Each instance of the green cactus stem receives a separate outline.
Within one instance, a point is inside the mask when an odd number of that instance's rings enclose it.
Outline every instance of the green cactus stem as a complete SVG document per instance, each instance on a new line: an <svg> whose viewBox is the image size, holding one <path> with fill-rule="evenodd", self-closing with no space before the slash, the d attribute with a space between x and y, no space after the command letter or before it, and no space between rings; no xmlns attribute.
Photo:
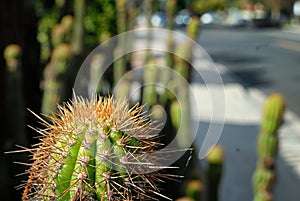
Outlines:
<svg viewBox="0 0 300 201"><path fill-rule="evenodd" d="M173 30L174 28L174 16L176 12L176 8L177 0L167 0L166 6L167 18L168 22L167 23L167 27L169 30Z"/></svg>
<svg viewBox="0 0 300 201"><path fill-rule="evenodd" d="M193 199L188 197L184 197L176 199L176 201L197 201Z"/></svg>
<svg viewBox="0 0 300 201"><path fill-rule="evenodd" d="M142 100L144 104L146 104L150 106L157 104L157 98L156 86L158 74L158 70L157 63L154 59L150 60L146 66L144 67L143 78L144 83Z"/></svg>
<svg viewBox="0 0 300 201"><path fill-rule="evenodd" d="M42 112L48 115L56 111L56 104L60 103L65 98L66 90L64 85L65 81L65 74L69 65L70 60L71 56L71 47L67 44L59 44L54 50L52 54L50 63L46 67L44 71L44 80L42 84L43 90L44 90L42 104Z"/></svg>
<svg viewBox="0 0 300 201"><path fill-rule="evenodd" d="M53 46L54 47L58 46L58 45L63 43L65 40L65 34L66 32L65 27L60 24L58 24L54 26L51 32L51 42Z"/></svg>
<svg viewBox="0 0 300 201"><path fill-rule="evenodd" d="M262 190L269 192L271 192L273 186L275 181L274 161L274 160L275 159L268 157L270 158L266 158L261 161L258 164L257 168L253 175L253 185L255 194Z"/></svg>
<svg viewBox="0 0 300 201"><path fill-rule="evenodd" d="M206 179L207 185L207 199L210 201L218 201L218 196L219 186L222 174L223 163L224 159L224 153L223 148L219 145L215 145L217 146L212 147L206 159L208 163L207 176L207 181Z"/></svg>
<svg viewBox="0 0 300 201"><path fill-rule="evenodd" d="M180 127L181 119L181 109L180 104L177 100L173 100L170 106L170 113L172 126L177 130L175 131L178 131Z"/></svg>
<svg viewBox="0 0 300 201"><path fill-rule="evenodd" d="M72 48L72 53L76 56L81 54L83 50L83 46L84 28L84 20L86 5L86 0L74 0L74 19L73 32L71 44Z"/></svg>
<svg viewBox="0 0 300 201"><path fill-rule="evenodd" d="M120 55L120 57L114 64L114 81L115 85L121 78L125 73L126 69L126 56L125 58L124 53L126 46L126 41L127 39L122 35L121 34L118 38L118 45L115 50L115 55ZM116 0L116 7L118 15L117 16L117 24L118 34L124 33L127 29L126 24L126 12L127 0Z"/></svg>
<svg viewBox="0 0 300 201"><path fill-rule="evenodd" d="M39 22L38 25L38 30L37 39L39 42L41 46L40 57L42 63L47 63L51 55L51 31L55 25L56 25L58 20L58 16L57 12L53 11L44 16Z"/></svg>
<svg viewBox="0 0 300 201"><path fill-rule="evenodd" d="M275 133L278 129L282 123L284 111L285 109L285 101L282 95L278 93L273 93L275 94L271 94L266 100L264 106L263 118L261 128L264 132L275 134Z"/></svg>
<svg viewBox="0 0 300 201"><path fill-rule="evenodd" d="M201 199L203 189L203 185L201 181L199 180L192 180L188 181L186 188L186 197L188 197L198 201L202 200Z"/></svg>
<svg viewBox="0 0 300 201"><path fill-rule="evenodd" d="M255 193L254 201L271 201L273 200L272 195L272 194L266 191L262 190L260 190L256 195Z"/></svg>
<svg viewBox="0 0 300 201"><path fill-rule="evenodd" d="M64 16L61 20L61 24L64 28L65 32L65 41L66 43L70 43L71 42L72 34L73 27L74 23L74 17L71 15L68 15Z"/></svg>
<svg viewBox="0 0 300 201"><path fill-rule="evenodd" d="M258 137L258 143L257 141L258 151L258 156L261 160L262 159L266 157L272 157L272 158L276 157L277 152L278 148L278 139L277 135L273 135L265 133L260 133Z"/></svg>
<svg viewBox="0 0 300 201"><path fill-rule="evenodd" d="M271 194L272 188L274 184L275 178L275 160L278 150L278 134L277 132L282 123L285 107L285 101L282 95L278 93L273 93L267 97L264 104L263 115L260 134L258 136L257 148L258 160L257 168L253 175L253 187L255 196L254 200L268 200L268 198L263 198L260 192L262 188L264 192Z"/></svg>
<svg viewBox="0 0 300 201"><path fill-rule="evenodd" d="M200 27L200 18L196 16L195 16L193 17L192 17L187 27L187 32L188 38L189 36L192 40L197 41L198 35L199 35Z"/></svg>
<svg viewBox="0 0 300 201"><path fill-rule="evenodd" d="M51 123L41 119L46 127L46 129L36 129L41 135L41 142L35 145L28 151L33 153L32 159L33 161L29 171L29 177L24 190L22 200L56 200L60 201L75 200L97 200L101 201L126 200L153 200L157 195L166 198L159 192L158 183L169 176L155 171L147 173L150 167L159 169L157 159L148 155L161 145L155 140L158 136L152 133L156 132L156 128L148 116L143 116L143 107L137 105L130 109L126 101L115 101L111 98L96 98L90 101L75 96L73 101L60 106L57 114L50 117ZM151 136L147 135L151 132Z"/></svg>
<svg viewBox="0 0 300 201"><path fill-rule="evenodd" d="M21 57L22 51L20 46L15 44L10 44L5 48L4 53L4 58L6 61L6 71L7 69L6 78L6 94L5 98L6 108L5 117L8 121L9 135L12 139L13 143L25 145L27 140L26 141L25 124L25 117L24 104L23 93L21 61Z"/></svg>

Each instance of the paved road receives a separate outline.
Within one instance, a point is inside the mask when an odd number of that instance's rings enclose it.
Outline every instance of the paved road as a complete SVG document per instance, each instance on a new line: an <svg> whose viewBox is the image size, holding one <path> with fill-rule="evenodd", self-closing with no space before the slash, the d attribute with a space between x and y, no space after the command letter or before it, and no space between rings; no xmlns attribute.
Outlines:
<svg viewBox="0 0 300 201"><path fill-rule="evenodd" d="M289 109L290 109L300 116L300 41L300 33L295 33L288 31L283 31L275 29L246 29L208 28L204 28L200 37L199 44L207 51L214 61L223 64L242 81L243 85L247 88L258 88L266 94L276 91L283 93L287 100Z"/></svg>

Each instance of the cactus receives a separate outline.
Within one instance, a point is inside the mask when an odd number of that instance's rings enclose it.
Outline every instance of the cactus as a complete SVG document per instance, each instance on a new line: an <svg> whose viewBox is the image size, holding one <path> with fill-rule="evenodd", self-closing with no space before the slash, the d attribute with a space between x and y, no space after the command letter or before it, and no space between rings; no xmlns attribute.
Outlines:
<svg viewBox="0 0 300 201"><path fill-rule="evenodd" d="M262 159L266 157L276 157L278 146L278 137L270 134L264 133L263 132L259 134L258 139L257 145L258 147L258 156L261 160Z"/></svg>
<svg viewBox="0 0 300 201"><path fill-rule="evenodd" d="M258 136L257 148L258 160L257 168L253 175L253 187L255 195L253 200L270 200L269 196L265 197L263 195L271 194L272 188L274 184L276 174L275 173L275 160L278 150L278 135L277 131L282 123L285 107L285 101L282 95L278 93L275 93L268 96L265 102L263 112L263 117L262 121L260 134ZM265 192L262 195L261 191Z"/></svg>
<svg viewBox="0 0 300 201"><path fill-rule="evenodd" d="M254 200L255 201L271 201L273 200L272 195L272 194L266 191L262 190L260 191L255 195Z"/></svg>
<svg viewBox="0 0 300 201"><path fill-rule="evenodd" d="M184 197L176 199L176 201L197 201L193 199L188 197Z"/></svg>
<svg viewBox="0 0 300 201"><path fill-rule="evenodd" d="M203 187L203 185L200 180L192 180L188 182L186 189L186 197L188 197L198 201L202 200L201 199Z"/></svg>
<svg viewBox="0 0 300 201"><path fill-rule="evenodd" d="M71 42L72 34L73 27L74 23L74 17L72 15L68 15L64 16L61 20L61 27L62 25L65 31L65 41L66 43L70 43Z"/></svg>
<svg viewBox="0 0 300 201"><path fill-rule="evenodd" d="M51 55L51 39L50 35L51 31L56 24L57 24L58 18L58 13L54 11L52 11L48 13L41 19L40 20L38 24L38 31L37 38L41 46L40 57L42 63L46 63L50 57Z"/></svg>
<svg viewBox="0 0 300 201"><path fill-rule="evenodd" d="M275 172L272 170L267 169L266 167L258 167L254 173L253 178L253 182L254 190L255 194L262 190L269 192L272 190L272 187L274 183L275 179Z"/></svg>
<svg viewBox="0 0 300 201"><path fill-rule="evenodd" d="M124 75L126 68L126 59L124 55L124 53L126 46L126 38L123 37L123 35L120 35L118 39L118 45L116 48L116 54L121 56L118 60L118 61L114 63L114 81L115 85L121 78L123 74ZM126 10L127 0L117 0L116 3L116 7L118 15L117 18L117 22L118 34L124 33L127 30L126 25Z"/></svg>
<svg viewBox="0 0 300 201"><path fill-rule="evenodd" d="M65 32L65 27L60 24L58 24L54 26L51 32L51 42L53 46L54 47L58 46L58 45L63 43L65 39L65 35L66 31Z"/></svg>
<svg viewBox="0 0 300 201"><path fill-rule="evenodd" d="M264 106L263 118L261 128L262 131L273 134L277 131L280 126L282 122L284 112L285 108L285 101L282 95L278 93L273 93L275 94L271 94L267 99Z"/></svg>
<svg viewBox="0 0 300 201"><path fill-rule="evenodd" d="M75 96L74 100L71 102L59 107L58 114L50 117L52 124L40 118L43 122L47 129L37 129L38 132L42 134L41 142L28 151L33 153L32 159L33 161L29 171L29 177L24 190L22 200L117 200L151 200L158 195L165 198L159 191L157 182L169 176L158 172L154 172L146 173L150 167L155 169L159 165L155 158L149 157L149 153L152 153L154 149L158 148L157 135L152 133L156 130L148 116L143 116L142 107L136 105L131 110L125 101L115 101L111 98L96 98L90 101ZM148 136L151 131L152 135Z"/></svg>
<svg viewBox="0 0 300 201"><path fill-rule="evenodd" d="M199 33L200 27L199 29L200 25L200 21L199 17L195 16L193 17L192 17L187 27L187 32L188 38L189 36L192 40L197 41L197 40Z"/></svg>
<svg viewBox="0 0 300 201"><path fill-rule="evenodd" d="M181 109L180 104L177 100L173 100L170 106L170 113L172 126L178 131L180 127L181 119Z"/></svg>
<svg viewBox="0 0 300 201"><path fill-rule="evenodd" d="M21 62L20 61L22 52L20 46L15 44L10 44L5 48L4 53L4 58L6 61L6 70L7 68L6 80L7 94L5 102L6 102L6 110L5 115L8 120L9 136L13 138L14 143L22 144L26 144L26 138L24 130L25 130L25 116L23 95Z"/></svg>
<svg viewBox="0 0 300 201"><path fill-rule="evenodd" d="M64 85L65 79L65 74L69 65L71 54L71 47L67 44L59 44L54 50L52 54L50 63L46 67L44 71L44 80L42 84L44 91L42 103L42 112L45 114L49 114L56 111L56 104L60 102L65 99L66 94L66 90Z"/></svg>
<svg viewBox="0 0 300 201"><path fill-rule="evenodd" d="M146 66L145 66L143 74L143 79L144 83L142 100L144 104L151 106L155 105L157 102L157 97L156 86L155 84L157 83L158 71L157 63L154 59L150 60Z"/></svg>
<svg viewBox="0 0 300 201"><path fill-rule="evenodd" d="M206 159L208 163L207 176L207 197L209 201L217 201L218 199L218 191L221 178L222 174L222 170L224 157L224 153L223 148L219 145L215 145L217 146L212 147Z"/></svg>

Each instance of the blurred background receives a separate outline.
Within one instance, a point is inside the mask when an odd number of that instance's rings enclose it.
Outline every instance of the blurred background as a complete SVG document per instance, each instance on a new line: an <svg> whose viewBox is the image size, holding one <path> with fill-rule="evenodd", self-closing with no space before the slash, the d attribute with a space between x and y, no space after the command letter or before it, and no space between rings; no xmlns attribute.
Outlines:
<svg viewBox="0 0 300 201"><path fill-rule="evenodd" d="M300 72L298 67L300 46L300 2L293 0L183 0L173 1L174 6L170 10L171 0L129 0L125 1L97 0L0 0L1 25L0 38L0 88L2 95L0 102L1 117L0 122L0 190L1 198L5 200L20 200L22 190L14 188L27 178L25 175L15 176L25 171L26 165L14 164L15 161L29 162L27 153L9 154L3 153L26 147L38 142L37 133L27 125L35 128L41 126L35 116L29 112L27 108L38 114L50 114L56 110L56 104L71 98L72 88L76 74L84 59L93 49L106 40L120 33L137 28L150 27L161 27L188 33L188 26L195 17L198 22L195 40L207 51L214 61L226 66L245 88L256 88L267 94L279 90L286 98L290 108L296 115L300 115L300 88ZM117 63L120 66L106 72L99 94L104 96L113 88L114 84L134 63L131 58ZM143 103L147 103L152 100L144 97ZM146 55L145 63L152 62ZM170 107L167 101L163 103Z"/></svg>

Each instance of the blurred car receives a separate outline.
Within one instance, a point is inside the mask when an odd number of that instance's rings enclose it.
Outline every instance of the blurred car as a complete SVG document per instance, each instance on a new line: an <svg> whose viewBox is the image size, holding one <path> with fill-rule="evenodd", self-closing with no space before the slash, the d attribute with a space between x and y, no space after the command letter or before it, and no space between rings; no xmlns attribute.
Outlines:
<svg viewBox="0 0 300 201"><path fill-rule="evenodd" d="M165 27L167 24L167 17L165 13L161 12L155 12L151 17L150 22L151 20L151 25L155 27ZM145 15L143 14L137 16L137 24L140 25L146 25L147 23L147 19Z"/></svg>
<svg viewBox="0 0 300 201"><path fill-rule="evenodd" d="M152 26L157 27L165 27L167 24L167 17L165 13L163 12L156 12L152 15L151 22Z"/></svg>
<svg viewBox="0 0 300 201"><path fill-rule="evenodd" d="M200 18L202 24L205 25L216 24L220 24L220 16L215 12L206 12L208 13L204 13Z"/></svg>
<svg viewBox="0 0 300 201"><path fill-rule="evenodd" d="M191 14L188 10L184 9L184 10L179 11L177 15L175 17L174 21L176 26L179 27L186 26L189 22L191 19Z"/></svg>

